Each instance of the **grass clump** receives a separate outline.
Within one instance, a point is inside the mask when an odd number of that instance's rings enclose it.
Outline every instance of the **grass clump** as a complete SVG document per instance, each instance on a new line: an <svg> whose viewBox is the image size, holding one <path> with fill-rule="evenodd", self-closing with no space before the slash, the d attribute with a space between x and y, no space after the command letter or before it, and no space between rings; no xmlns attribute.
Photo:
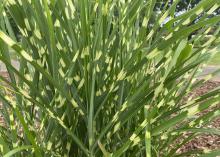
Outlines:
<svg viewBox="0 0 220 157"><path fill-rule="evenodd" d="M113 157L126 156L145 156L149 157L162 156L172 156L181 155L176 152L188 139L174 146L176 139L183 137L185 132L192 132L194 137L201 133L220 134L215 130L203 127L220 113L216 109L213 113L196 117L196 114L219 103L220 98L218 89L196 98L188 98L187 102L182 100L203 80L196 83L194 77L201 65L209 58L210 54L216 52L216 46L210 49L210 45L219 38L219 29L214 30L215 35L199 48L194 49L193 46L200 42L204 35L208 34L211 28L217 25L220 20L219 16L209 17L220 6L219 0L203 0L195 7L179 16L175 17L175 10L180 0L174 0L171 5L167 2L159 13L155 10L156 0L123 0L119 1L113 0L17 0L0 0L1 6L0 59L6 66L10 77L10 81L0 77L10 88L2 88L0 96L5 108L1 111L5 121L5 127L1 127L0 134L1 155L20 157L24 156L49 157L77 156L81 157L86 156L92 157L99 156ZM20 43L16 38L5 13L9 12L20 31ZM11 58L7 51L13 49L20 65L19 70L11 65ZM186 38L196 31L198 33L189 40ZM12 97L6 96L8 92L13 93ZM164 22L169 16L170 20L164 24ZM199 14L200 19L195 22Z"/></svg>

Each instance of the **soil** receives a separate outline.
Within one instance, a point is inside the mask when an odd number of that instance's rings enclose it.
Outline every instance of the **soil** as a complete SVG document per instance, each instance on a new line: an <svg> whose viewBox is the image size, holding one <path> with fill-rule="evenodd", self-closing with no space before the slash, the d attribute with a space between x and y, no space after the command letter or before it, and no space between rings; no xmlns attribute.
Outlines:
<svg viewBox="0 0 220 157"><path fill-rule="evenodd" d="M220 149L220 136L207 134L208 135L202 135L198 136L189 142L187 143L178 150L178 152L184 153L185 152L192 151L196 151L211 150L215 150ZM220 82L214 81L208 81L203 85L199 87L192 93L194 98L195 97L202 95L215 88L219 86L220 86ZM220 117L214 120L207 126L205 127L220 129ZM204 114L210 111L212 109L208 110L207 110L200 114Z"/></svg>

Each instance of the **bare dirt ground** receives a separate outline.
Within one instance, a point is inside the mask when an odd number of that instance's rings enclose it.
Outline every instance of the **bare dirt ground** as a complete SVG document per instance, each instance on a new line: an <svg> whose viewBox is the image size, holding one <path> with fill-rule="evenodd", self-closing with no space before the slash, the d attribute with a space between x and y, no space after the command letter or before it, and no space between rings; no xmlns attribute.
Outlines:
<svg viewBox="0 0 220 157"><path fill-rule="evenodd" d="M202 135L198 136L194 139L187 143L178 150L180 152L196 151L211 150L215 150L220 149L220 136L207 134L208 135ZM220 86L220 81L208 81L208 82L201 86L196 89L192 94L196 97L202 95L215 88ZM207 126L205 127L220 129L220 117L218 117ZM202 113L203 115L211 110L207 110ZM217 107L220 109L220 106Z"/></svg>

